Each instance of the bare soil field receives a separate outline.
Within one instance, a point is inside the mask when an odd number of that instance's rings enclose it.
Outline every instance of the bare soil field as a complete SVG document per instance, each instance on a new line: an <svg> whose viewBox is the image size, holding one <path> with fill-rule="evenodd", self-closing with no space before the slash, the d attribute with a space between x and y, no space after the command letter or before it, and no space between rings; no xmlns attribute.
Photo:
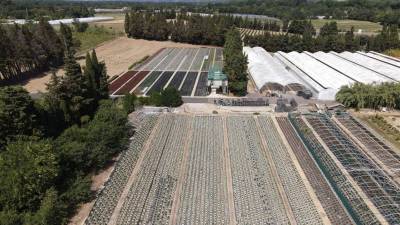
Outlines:
<svg viewBox="0 0 400 225"><path fill-rule="evenodd" d="M160 49L168 47L199 47L199 46L187 44L177 43L169 41L162 42L158 41L150 41L139 39L132 39L125 37L121 37L114 40L102 44L95 48L99 59L100 60L104 60L106 63L108 74L110 78L114 76L119 75L128 70L128 67L145 56L154 54ZM51 75L50 71L40 76L32 79L26 82L23 86L31 93L46 92L46 83L49 82ZM56 74L60 76L64 74L64 70L59 69ZM84 59L78 61L82 66L85 62Z"/></svg>

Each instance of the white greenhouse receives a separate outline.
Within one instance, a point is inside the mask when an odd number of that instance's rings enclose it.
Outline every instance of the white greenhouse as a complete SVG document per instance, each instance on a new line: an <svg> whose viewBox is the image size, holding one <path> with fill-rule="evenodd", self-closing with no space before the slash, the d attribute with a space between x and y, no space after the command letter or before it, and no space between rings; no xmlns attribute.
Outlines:
<svg viewBox="0 0 400 225"><path fill-rule="evenodd" d="M244 47L243 50L248 58L248 71L250 76L258 91L262 93L266 92L275 92L284 93L288 91L300 91L309 90L315 98L322 100L334 100L336 94L342 86L351 85L355 83L376 84L384 82L396 82L400 81L400 60L392 57L375 52L345 52L341 53L331 52L327 53L323 52L309 53L311 52L293 52L287 53L283 52L269 53L262 48L258 47Z"/></svg>

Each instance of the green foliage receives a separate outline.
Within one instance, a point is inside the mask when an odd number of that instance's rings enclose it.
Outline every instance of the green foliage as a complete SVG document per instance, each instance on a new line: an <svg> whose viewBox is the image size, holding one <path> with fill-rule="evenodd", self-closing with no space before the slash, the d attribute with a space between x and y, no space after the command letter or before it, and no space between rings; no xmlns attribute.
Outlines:
<svg viewBox="0 0 400 225"><path fill-rule="evenodd" d="M320 35L323 36L327 36L332 35L337 36L339 32L337 25L338 24L334 21L332 22L326 23L325 25L321 27L320 31Z"/></svg>
<svg viewBox="0 0 400 225"><path fill-rule="evenodd" d="M5 225L22 225L23 223L23 219L21 215L14 210L2 210L4 211L0 211L0 224Z"/></svg>
<svg viewBox="0 0 400 225"><path fill-rule="evenodd" d="M191 15L191 16L180 14L176 20L176 21L167 22L167 14L163 13L134 12L125 15L125 30L128 36L134 38L141 38L151 40L168 40L170 36L172 41L196 44L206 44L222 46L224 42L224 34L229 27L233 26L235 22L232 17L224 16L203 17L198 15ZM239 19L236 23L239 24Z"/></svg>
<svg viewBox="0 0 400 225"><path fill-rule="evenodd" d="M50 141L33 139L30 138L25 140L21 139L15 142L11 143L6 147L5 151L0 154L0 208L7 208L19 210L35 210L40 201L44 196L47 189L51 187L58 173L58 164L53 146Z"/></svg>
<svg viewBox="0 0 400 225"><path fill-rule="evenodd" d="M400 132L397 128L393 126L383 117L377 114L373 116L369 116L365 118L370 125L374 128L378 128L376 129L386 138L391 141L396 145L399 146L400 144Z"/></svg>
<svg viewBox="0 0 400 225"><path fill-rule="evenodd" d="M76 41L80 43L79 50L79 52L83 52L88 51L94 48L100 44L113 39L119 36L120 36L120 34L104 27L95 25L96 26L89 26L85 32L73 32L73 36L76 40Z"/></svg>
<svg viewBox="0 0 400 225"><path fill-rule="evenodd" d="M346 86L342 87L336 95L336 100L341 103L347 107L358 108L367 108L378 109L381 107L386 107L394 109L400 109L400 85L396 83L385 83L377 85L378 84L368 84L356 83L350 87Z"/></svg>
<svg viewBox="0 0 400 225"><path fill-rule="evenodd" d="M177 107L183 104L183 102L180 94L178 90L173 87L168 87L162 91L161 92L160 101L162 106L173 107Z"/></svg>
<svg viewBox="0 0 400 225"><path fill-rule="evenodd" d="M81 4L74 4L66 3L64 4L58 1L37 1L33 2L27 1L9 1L0 1L0 18L6 18L29 19L39 19L43 17L55 20L56 19L85 17L94 16L94 11Z"/></svg>
<svg viewBox="0 0 400 225"><path fill-rule="evenodd" d="M94 113L100 100L103 99L108 98L108 78L104 61L99 63L95 51L93 50L92 55L87 54L86 62L86 66L83 74L80 66L71 54L67 54L65 61L65 76L60 78L53 76L48 86L48 92L45 96L45 104L58 118L58 120L65 121L65 125L81 124L81 117L89 115L90 117Z"/></svg>
<svg viewBox="0 0 400 225"><path fill-rule="evenodd" d="M66 191L62 193L59 200L63 202L59 204L62 211L60 213L64 214L64 218L62 220L67 222L68 218L65 217L73 213L76 206L81 203L89 201L92 197L91 186L92 181L90 175L84 176L80 175L71 178L68 182L64 182L64 185L69 185Z"/></svg>
<svg viewBox="0 0 400 225"><path fill-rule="evenodd" d="M73 126L65 130L56 141L57 148L59 149L63 172L65 175L82 172L86 173L93 169L98 169L103 167L109 158L121 150L126 145L126 136L129 129L127 126L127 117L125 112L119 109L113 104L107 101L102 103L94 117L87 125L81 127Z"/></svg>
<svg viewBox="0 0 400 225"><path fill-rule="evenodd" d="M158 106L162 106L161 101L161 94L158 92L152 92L151 94L150 92L149 100L149 104L151 105Z"/></svg>
<svg viewBox="0 0 400 225"><path fill-rule="evenodd" d="M84 32L88 29L89 25L88 23L82 23L78 21L77 22L73 22L73 24L75 31L80 33Z"/></svg>
<svg viewBox="0 0 400 225"><path fill-rule="evenodd" d="M26 90L19 86L8 86L0 89L0 150L3 149L7 141L13 141L17 139L21 135L33 135L38 132L38 114L33 101Z"/></svg>
<svg viewBox="0 0 400 225"><path fill-rule="evenodd" d="M145 13L132 13L129 15L127 14L125 18L126 19L125 26L125 30L129 32L127 32L128 37L141 38L151 40L167 40L169 32L169 27L166 19L163 14L155 13L157 14Z"/></svg>
<svg viewBox="0 0 400 225"><path fill-rule="evenodd" d="M385 26L381 33L375 36L358 36L354 35L354 30L353 26L349 31L344 32L346 34L339 33L336 22L330 22L323 26L319 35L313 37L312 30L305 30L302 36L290 34L274 34L267 32L263 35L253 36L246 36L245 41L244 39L246 45L255 46L260 46L271 52L282 51L286 52L295 51L308 51L312 52L323 51L327 52L332 51L340 52L345 51L371 50L381 52L390 49L400 47L400 41L399 39L397 25Z"/></svg>
<svg viewBox="0 0 400 225"><path fill-rule="evenodd" d="M43 20L40 20L38 24L12 25L13 26L0 24L0 81L4 83L10 83L29 78L33 74L47 70L51 67L59 67L63 62L64 46L52 26Z"/></svg>
<svg viewBox="0 0 400 225"><path fill-rule="evenodd" d="M287 31L289 33L298 34L302 34L306 31L312 32L310 33L313 35L317 34L316 33L315 29L312 24L311 21L301 20L295 20L290 23L290 24Z"/></svg>
<svg viewBox="0 0 400 225"><path fill-rule="evenodd" d="M126 94L123 98L122 103L123 101L123 108L128 114L134 111L135 111L135 105L137 98L135 94Z"/></svg>
<svg viewBox="0 0 400 225"><path fill-rule="evenodd" d="M0 224L43 225L68 224L68 218L75 210L78 204L89 200L93 196L90 189L91 183L90 175L105 166L112 157L126 147L130 130L127 124L127 115L125 111L118 109L108 97L108 84L105 63L98 61L95 51L88 55L84 72L73 56L74 48L70 28L62 25L61 36L66 49L65 62L65 76L57 77L54 73L48 85L48 91L43 98L34 102L26 91L22 87L14 86L0 88L0 120L1 124L0 153ZM49 27L42 22L38 25L44 31Z"/></svg>
<svg viewBox="0 0 400 225"><path fill-rule="evenodd" d="M61 41L66 51L73 55L77 52L76 51L80 44L73 39L73 36L71 28L67 25L64 25L62 22L60 25L60 35Z"/></svg>
<svg viewBox="0 0 400 225"><path fill-rule="evenodd" d="M59 224L61 220L60 213L60 203L58 199L58 195L56 190L53 188L49 188L46 192L44 197L41 202L39 210L34 214L31 216L27 216L25 219L25 224L46 225L57 225Z"/></svg>
<svg viewBox="0 0 400 225"><path fill-rule="evenodd" d="M137 102L141 105L151 105L161 107L161 106L170 107L177 107L183 104L182 98L179 91L172 87L168 87L160 92L152 92L149 97L139 97Z"/></svg>
<svg viewBox="0 0 400 225"><path fill-rule="evenodd" d="M91 94L96 100L108 98L108 77L105 64L104 62L99 62L97 58L97 56L95 50L92 50L92 54L87 53L86 58L86 65L84 69L84 74L86 82L86 83Z"/></svg>
<svg viewBox="0 0 400 225"><path fill-rule="evenodd" d="M228 80L229 90L236 95L242 96L247 93L247 56L244 55L242 51L242 44L239 31L235 29L231 29L231 30L227 32L225 37L224 52L224 71L228 76Z"/></svg>

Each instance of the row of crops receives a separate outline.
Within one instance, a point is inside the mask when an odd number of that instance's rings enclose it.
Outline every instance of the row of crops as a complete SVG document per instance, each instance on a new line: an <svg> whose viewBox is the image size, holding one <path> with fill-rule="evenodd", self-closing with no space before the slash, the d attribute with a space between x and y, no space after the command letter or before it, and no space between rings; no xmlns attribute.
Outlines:
<svg viewBox="0 0 400 225"><path fill-rule="evenodd" d="M239 28L240 34L241 32L241 37L244 38L246 36L253 36L262 35L267 31L261 30L250 29L244 28Z"/></svg>
<svg viewBox="0 0 400 225"><path fill-rule="evenodd" d="M222 69L223 63L223 53L222 48L166 48L151 57L142 65L136 68L135 71L129 71L112 81L109 87L110 94L115 95L123 95L129 93L134 93L138 95L149 95L153 92L158 92L170 86L179 90L183 96L205 96L209 94L207 83L207 77L209 69L214 66Z"/></svg>
<svg viewBox="0 0 400 225"><path fill-rule="evenodd" d="M157 117L144 116L146 122L133 137L131 146L122 156L110 179L96 201L96 202L85 224L231 224L323 224L328 221L333 224L378 224L386 221L390 224L398 224L400 191L394 176L386 171L384 166L395 166L384 161L380 162L371 159L369 154L376 154L380 151L385 151L396 159L397 155L387 146L379 146L379 151L373 151L374 145L367 143L366 147L372 150L367 153L354 143L352 138L364 138L368 135L379 144L383 144L361 124L348 115L336 115L337 119L324 114L291 115L278 117L239 115L196 115L163 114ZM340 127L342 123L357 135L349 138ZM144 152L141 162L134 168L139 152Z"/></svg>
<svg viewBox="0 0 400 225"><path fill-rule="evenodd" d="M93 207L88 217L85 222L86 225L92 225L107 224L110 219L115 208L118 202L118 200L123 191L134 168L137 160L145 142L148 138L157 121L157 117L153 116L149 116L145 118L144 117L143 126L138 128L128 148L121 156L104 188L99 194Z"/></svg>

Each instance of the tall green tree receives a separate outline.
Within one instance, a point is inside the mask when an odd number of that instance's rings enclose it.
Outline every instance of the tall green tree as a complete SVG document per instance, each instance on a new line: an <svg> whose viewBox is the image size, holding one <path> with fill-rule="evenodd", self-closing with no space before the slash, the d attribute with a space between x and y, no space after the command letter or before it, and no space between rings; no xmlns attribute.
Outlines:
<svg viewBox="0 0 400 225"><path fill-rule="evenodd" d="M19 136L24 135L28 135L28 136L40 133L38 126L38 116L37 111L34 105L34 102L26 90L25 90L20 86L8 86L0 89L0 150L4 148L5 144L9 141L17 140Z"/></svg>
<svg viewBox="0 0 400 225"><path fill-rule="evenodd" d="M224 71L228 77L228 82L229 88L231 92L237 95L245 95L247 92L247 79L248 81L247 72L247 56L244 55L242 51L242 43L239 31L236 29L232 29L227 32L225 36L224 53Z"/></svg>
<svg viewBox="0 0 400 225"><path fill-rule="evenodd" d="M0 204L1 208L9 208L19 210L36 210L44 196L47 189L51 187L58 173L58 165L54 149L50 141L29 138L27 139L20 139L15 142L11 143L7 146L5 151L0 154Z"/></svg>
<svg viewBox="0 0 400 225"><path fill-rule="evenodd" d="M99 62L95 50L93 50L91 55L87 52L86 59L86 65L84 71L84 75L89 88L92 92L93 96L96 100L104 99L108 98L108 77L105 63L103 62Z"/></svg>

